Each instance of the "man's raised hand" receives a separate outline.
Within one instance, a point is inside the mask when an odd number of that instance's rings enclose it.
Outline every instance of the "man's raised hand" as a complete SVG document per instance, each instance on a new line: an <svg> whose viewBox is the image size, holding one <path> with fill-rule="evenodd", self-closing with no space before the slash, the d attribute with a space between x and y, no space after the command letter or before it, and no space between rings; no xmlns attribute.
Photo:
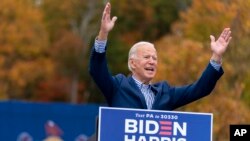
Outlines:
<svg viewBox="0 0 250 141"><path fill-rule="evenodd" d="M231 32L230 28L225 28L222 32L218 39L216 41L215 38L213 35L210 35L211 43L211 49L213 53L212 59L218 61L218 62L221 61L222 57L222 56L226 50L228 46L228 45L232 38L231 36Z"/></svg>
<svg viewBox="0 0 250 141"><path fill-rule="evenodd" d="M112 20L111 17L111 4L108 2L105 7L103 13L101 21L101 25L98 37L99 40L106 40L109 32L112 30L115 24L115 22L117 19L117 17L116 16L112 17Z"/></svg>

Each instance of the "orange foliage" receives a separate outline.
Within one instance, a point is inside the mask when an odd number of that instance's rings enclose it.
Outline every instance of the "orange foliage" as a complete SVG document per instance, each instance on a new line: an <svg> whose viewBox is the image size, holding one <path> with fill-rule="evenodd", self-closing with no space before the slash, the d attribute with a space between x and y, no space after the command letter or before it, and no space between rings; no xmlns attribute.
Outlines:
<svg viewBox="0 0 250 141"><path fill-rule="evenodd" d="M159 61L158 69L158 73L156 77L156 80L164 79L167 80L173 84L178 85L183 84L190 83L197 79L202 70L205 68L209 61L210 50L203 47L201 43L190 40L186 40L178 37L169 37L167 36L162 38L162 39L155 43L155 45L158 51Z"/></svg>
<svg viewBox="0 0 250 141"><path fill-rule="evenodd" d="M37 81L44 79L52 74L54 67L52 61L46 57L46 50L48 46L48 39L47 35L43 21L43 17L41 11L34 5L33 1L9 0L2 0L0 7L0 20L1 18L0 27L0 55L1 61L0 65L1 69L0 82L0 88L3 88L0 95L5 95L6 98L10 98L21 99L25 98L29 99L33 93L32 92L35 88Z"/></svg>
<svg viewBox="0 0 250 141"><path fill-rule="evenodd" d="M48 78L53 74L54 68L53 63L49 61L51 60L43 59L45 60L38 60L34 62L33 61L29 61L21 62L17 61L12 67L9 71L7 76L12 85L16 87L23 88L29 84L41 79ZM40 68L43 67L43 69ZM45 73L46 75L46 76L44 75ZM44 67L45 66L47 67Z"/></svg>
<svg viewBox="0 0 250 141"><path fill-rule="evenodd" d="M230 27L234 16L235 16L237 8L235 4L232 2L226 2L215 0L205 1L207 0L194 0L192 4L191 8L186 11L181 13L181 23L178 23L181 29L183 30L183 34L187 37L201 41L205 42L209 36L210 34L219 33L222 29L226 27ZM175 30L179 29L177 28L178 29L173 29Z"/></svg>
<svg viewBox="0 0 250 141"><path fill-rule="evenodd" d="M212 90L212 95L207 96L207 97L180 108L179 110L185 111L204 112L212 113L214 116L213 130L214 134L214 140L218 141L229 140L229 124L240 124L249 123L250 119L250 110L243 103L240 99L242 93L245 85L241 82L236 82L233 88L230 88L231 85L228 84L228 79L234 75L234 69L231 64L230 64L224 60L223 67L225 73L222 77L218 82L213 92ZM182 38L174 36L166 36L160 40L155 43L158 53L159 62L158 67L158 72L155 81L163 80L167 80L170 84L175 85L181 85L188 84L195 81L199 77L201 73L208 63L211 55L211 52L209 48L205 48L202 43L195 41Z"/></svg>

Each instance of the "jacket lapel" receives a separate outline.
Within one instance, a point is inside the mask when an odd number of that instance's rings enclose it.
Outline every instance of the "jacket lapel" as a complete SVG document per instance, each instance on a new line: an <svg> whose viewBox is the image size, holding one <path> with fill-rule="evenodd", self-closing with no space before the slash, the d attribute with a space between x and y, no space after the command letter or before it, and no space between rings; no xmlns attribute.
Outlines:
<svg viewBox="0 0 250 141"><path fill-rule="evenodd" d="M151 89L153 92L155 96L154 103L153 101L152 109L156 109L157 108L156 105L157 105L156 102L157 104L159 100L161 96L161 95L160 91L158 87L154 85L151 85Z"/></svg>
<svg viewBox="0 0 250 141"><path fill-rule="evenodd" d="M142 94L141 90L140 90L132 77L133 76L129 76L128 79L128 81L135 92L136 96L138 96L139 97L142 104L145 109L147 109L147 107L144 95Z"/></svg>

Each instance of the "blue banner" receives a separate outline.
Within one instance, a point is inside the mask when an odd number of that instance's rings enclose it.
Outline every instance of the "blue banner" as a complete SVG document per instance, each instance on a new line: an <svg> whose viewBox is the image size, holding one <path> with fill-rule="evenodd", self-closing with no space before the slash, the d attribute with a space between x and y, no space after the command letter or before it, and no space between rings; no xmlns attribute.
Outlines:
<svg viewBox="0 0 250 141"><path fill-rule="evenodd" d="M48 140L51 138L59 140L70 141L85 141L94 134L96 127L99 105L93 104L78 104L56 103L44 103L32 102L10 101L0 101L0 141L41 141Z"/></svg>
<svg viewBox="0 0 250 141"><path fill-rule="evenodd" d="M152 110L130 109L117 108L103 107L99 107L99 122L98 141L212 141L212 121L213 117L211 113L200 113L188 112L166 111Z"/></svg>

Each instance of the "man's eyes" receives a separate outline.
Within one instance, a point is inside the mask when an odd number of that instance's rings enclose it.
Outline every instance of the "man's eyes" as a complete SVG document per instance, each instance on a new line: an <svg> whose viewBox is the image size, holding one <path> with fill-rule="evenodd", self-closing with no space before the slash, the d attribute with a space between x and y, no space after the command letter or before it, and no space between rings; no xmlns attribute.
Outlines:
<svg viewBox="0 0 250 141"><path fill-rule="evenodd" d="M150 59L151 56L144 56L145 59ZM152 56L153 61L154 60L157 60L157 57Z"/></svg>

